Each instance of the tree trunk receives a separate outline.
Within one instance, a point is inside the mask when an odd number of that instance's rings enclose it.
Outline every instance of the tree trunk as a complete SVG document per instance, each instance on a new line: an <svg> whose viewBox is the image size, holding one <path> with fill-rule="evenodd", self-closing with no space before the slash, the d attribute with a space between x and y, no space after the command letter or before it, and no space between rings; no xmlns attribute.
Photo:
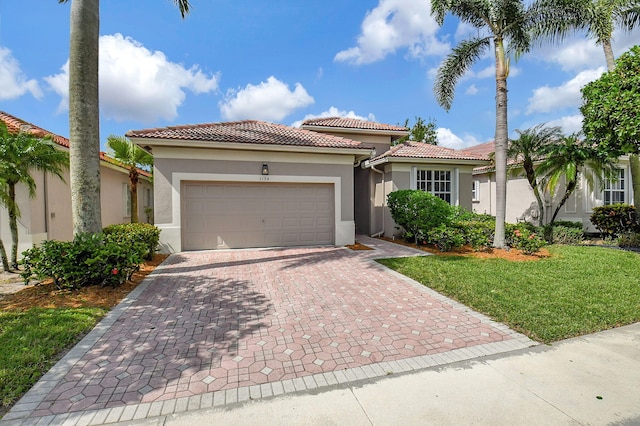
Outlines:
<svg viewBox="0 0 640 426"><path fill-rule="evenodd" d="M533 186L533 191L536 198L539 210L539 217L538 224L540 227L544 226L544 204L540 194L540 192L536 181L535 186Z"/></svg>
<svg viewBox="0 0 640 426"><path fill-rule="evenodd" d="M102 231L100 197L100 144L99 121L98 63L99 27L99 0L72 0L71 5L70 27L69 92L70 158L70 181L72 201L73 234L84 233L97 233Z"/></svg>
<svg viewBox="0 0 640 426"><path fill-rule="evenodd" d="M10 267L5 247L1 239L0 240L0 256L2 261L3 269L6 272L11 272L12 270Z"/></svg>
<svg viewBox="0 0 640 426"><path fill-rule="evenodd" d="M611 40L610 39L606 39L602 41L602 44L605 56L608 71L612 71L615 67L615 60L611 44Z"/></svg>
<svg viewBox="0 0 640 426"><path fill-rule="evenodd" d="M640 203L640 157L636 154L631 154L629 157L631 174L634 205L635 205L637 210Z"/></svg>
<svg viewBox="0 0 640 426"><path fill-rule="evenodd" d="M507 84L508 66L505 59L504 49L501 38L497 37L494 40L495 45L496 67L496 116L495 149L496 191L496 220L494 242L494 247L499 248L504 248L505 244L506 193L507 175L508 124L507 117Z"/></svg>
<svg viewBox="0 0 640 426"><path fill-rule="evenodd" d="M8 206L9 226L11 234L12 239L11 258L10 260L12 269L18 269L17 255L18 247L18 237L17 214L17 207L15 201L16 201L15 184L11 183L7 183L8 188L9 196L12 201Z"/></svg>
<svg viewBox="0 0 640 426"><path fill-rule="evenodd" d="M131 223L138 223L139 219L138 214L138 206L137 185L139 180L138 173L135 169L135 167L131 167L129 175L130 177L130 186L131 208Z"/></svg>
<svg viewBox="0 0 640 426"><path fill-rule="evenodd" d="M550 224L553 224L561 208L566 202L572 193L573 193L577 186L578 176L576 176L576 180L575 181L571 181L566 187L566 189L563 197L558 205L555 210L550 222Z"/></svg>

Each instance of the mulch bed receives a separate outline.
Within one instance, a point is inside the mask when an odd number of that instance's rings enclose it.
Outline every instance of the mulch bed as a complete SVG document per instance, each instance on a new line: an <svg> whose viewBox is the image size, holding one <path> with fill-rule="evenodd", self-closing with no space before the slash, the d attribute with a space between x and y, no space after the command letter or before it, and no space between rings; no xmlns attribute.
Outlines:
<svg viewBox="0 0 640 426"><path fill-rule="evenodd" d="M109 309L117 305L130 292L149 274L169 256L164 254L155 254L153 259L144 263L138 272L134 273L131 280L118 287L109 287L91 286L76 290L58 290L50 279L38 285L27 287L13 294L4 295L0 301L0 310L26 310L34 307L49 308L64 308L97 307Z"/></svg>

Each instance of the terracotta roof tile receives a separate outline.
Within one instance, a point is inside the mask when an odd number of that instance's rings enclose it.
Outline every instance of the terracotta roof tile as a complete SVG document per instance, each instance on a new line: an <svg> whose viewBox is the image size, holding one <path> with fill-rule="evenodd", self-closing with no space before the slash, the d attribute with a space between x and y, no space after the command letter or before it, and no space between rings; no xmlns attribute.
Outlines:
<svg viewBox="0 0 640 426"><path fill-rule="evenodd" d="M488 157L491 153L495 152L495 144L493 140L488 142L476 145L461 149L460 151L465 153L472 154L487 156Z"/></svg>
<svg viewBox="0 0 640 426"><path fill-rule="evenodd" d="M52 137L53 142L68 149L70 145L69 139L53 133L31 123L16 117L3 111L0 111L0 122L4 123L10 133L17 133L21 131L29 133L36 137L40 138L48 136ZM100 152L100 159L105 162L113 164L126 170L128 169L116 160L108 156L104 152ZM139 170L146 176L150 176L150 173L143 170Z"/></svg>
<svg viewBox="0 0 640 426"><path fill-rule="evenodd" d="M371 146L349 139L273 123L251 120L245 121L201 124L193 125L173 126L162 128L128 131L126 137L145 139L161 139L195 141L203 141L246 144L336 148L373 149Z"/></svg>
<svg viewBox="0 0 640 426"><path fill-rule="evenodd" d="M309 126L330 127L371 130L392 131L397 131L408 132L407 127L372 122L360 119L340 117L330 117L326 118L320 118L310 119L303 122L302 126L308 125Z"/></svg>
<svg viewBox="0 0 640 426"><path fill-rule="evenodd" d="M459 150L455 150L450 148L413 141L407 141L393 147L388 151L373 159L373 161L386 157L397 158L408 158L441 159L464 160L473 160L488 161L487 156L470 153L466 153Z"/></svg>

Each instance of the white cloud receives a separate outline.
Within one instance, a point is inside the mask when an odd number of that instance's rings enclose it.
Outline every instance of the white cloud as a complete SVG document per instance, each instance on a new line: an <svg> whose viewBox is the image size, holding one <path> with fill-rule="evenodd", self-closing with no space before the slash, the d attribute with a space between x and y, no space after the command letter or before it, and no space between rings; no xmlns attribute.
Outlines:
<svg viewBox="0 0 640 426"><path fill-rule="evenodd" d="M376 121L375 114L369 113L367 117L358 115L353 111L348 111L340 110L332 105L327 111L322 112L318 114L308 114L301 120L296 121L291 125L294 127L300 127L303 122L310 119L336 117L357 119L374 122Z"/></svg>
<svg viewBox="0 0 640 426"><path fill-rule="evenodd" d="M474 85L476 84L472 84L466 89L465 94L469 95L473 95L472 96L478 93L478 88Z"/></svg>
<svg viewBox="0 0 640 426"><path fill-rule="evenodd" d="M10 49L0 46L0 100L6 100L18 98L29 92L35 99L40 99L43 94L36 79L28 79L22 70L18 61L14 58Z"/></svg>
<svg viewBox="0 0 640 426"><path fill-rule="evenodd" d="M220 102L220 109L222 117L228 120L252 119L270 121L280 121L297 109L305 107L314 103L314 98L308 94L300 83L296 83L293 92L289 89L288 85L271 76L266 81L256 85L248 84L244 89L228 91L224 101Z"/></svg>
<svg viewBox="0 0 640 426"><path fill-rule="evenodd" d="M438 128L436 131L437 135L438 145L449 148L460 149L479 144L481 142L477 140L474 136L467 134L463 134L462 138L454 134L450 129L446 128Z"/></svg>
<svg viewBox="0 0 640 426"><path fill-rule="evenodd" d="M575 36L565 41L559 46L544 46L536 51L535 55L539 57L546 62L557 63L565 71L579 71L587 69L592 69L606 65L606 62L603 49L601 45L597 45L593 39L586 38L585 36ZM638 42L637 33L616 30L613 35L612 48L616 57L627 51L631 47Z"/></svg>
<svg viewBox="0 0 640 426"><path fill-rule="evenodd" d="M588 70L580 72L577 76L557 87L543 86L534 90L533 96L529 98L529 102L527 110L527 114L538 112L546 113L555 111L570 107L579 107L581 100L581 88L588 83L600 77L604 71L603 67L593 70Z"/></svg>
<svg viewBox="0 0 640 426"><path fill-rule="evenodd" d="M334 57L334 61L344 61L360 65L378 61L402 48L406 48L411 57L422 57L428 55L440 55L446 53L449 49L449 45L439 41L436 36L439 27L431 16L430 3L422 0L380 0L378 6L367 13L361 25L361 33L358 38L356 46L339 52Z"/></svg>
<svg viewBox="0 0 640 426"><path fill-rule="evenodd" d="M546 124L551 127L554 126L558 126L562 128L564 134L570 134L580 132L582 129L582 124L583 118L581 114L577 114L575 115L565 116L555 120L550 121Z"/></svg>
<svg viewBox="0 0 640 426"><path fill-rule="evenodd" d="M152 52L136 41L120 34L100 36L100 100L101 112L104 116L118 121L131 120L149 123L162 119L171 120L178 116L177 108L186 100L186 89L195 94L209 93L218 89L219 75L206 75L196 65L188 69L182 65L169 61L163 52L157 51ZM68 109L68 90L69 66L67 61L58 74L44 78L51 88L62 97L59 109Z"/></svg>

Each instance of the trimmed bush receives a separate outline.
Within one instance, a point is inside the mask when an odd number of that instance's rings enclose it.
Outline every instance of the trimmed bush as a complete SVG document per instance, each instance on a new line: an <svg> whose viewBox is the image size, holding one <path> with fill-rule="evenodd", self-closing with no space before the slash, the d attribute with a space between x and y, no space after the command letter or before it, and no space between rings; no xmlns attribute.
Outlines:
<svg viewBox="0 0 640 426"><path fill-rule="evenodd" d="M128 223L126 224L117 224L108 226L103 230L106 240L123 245L133 245L138 243L142 243L143 247L141 255L144 260L151 260L157 248L159 241L160 230L156 227L147 223Z"/></svg>
<svg viewBox="0 0 640 426"><path fill-rule="evenodd" d="M534 232L528 227L516 227L511 235L511 242L510 246L521 251L526 254L533 254L538 252L546 243L544 239Z"/></svg>
<svg viewBox="0 0 640 426"><path fill-rule="evenodd" d="M119 286L129 279L143 261L142 256L146 249L143 243L135 242L125 245L109 240L102 234L79 234L70 242L65 242L50 240L43 241L40 246L36 246L23 252L23 260L24 270L21 274L27 285L33 276L38 279L52 278L57 288L62 289L78 289L86 286L97 285Z"/></svg>
<svg viewBox="0 0 640 426"><path fill-rule="evenodd" d="M475 250L480 250L489 247L493 244L495 229L495 220L489 221L485 219L478 220L455 222L454 227L461 229L464 233L465 239L465 243L471 246Z"/></svg>
<svg viewBox="0 0 640 426"><path fill-rule="evenodd" d="M427 232L427 241L431 244L435 245L440 251L445 252L451 251L454 248L460 247L464 245L466 241L464 230L454 227L442 225Z"/></svg>
<svg viewBox="0 0 640 426"><path fill-rule="evenodd" d="M635 207L627 204L614 204L594 208L590 219L594 226L605 236L613 237L636 232L640 232L640 225Z"/></svg>
<svg viewBox="0 0 640 426"><path fill-rule="evenodd" d="M404 229L406 237L413 238L416 243L422 241L430 230L450 223L451 211L451 207L448 203L436 196L424 191L418 190L398 190L387 195L387 203L394 221Z"/></svg>
<svg viewBox="0 0 640 426"><path fill-rule="evenodd" d="M545 239L549 244L567 244L572 245L581 244L584 239L584 233L581 228L562 226L548 225L543 228Z"/></svg>

